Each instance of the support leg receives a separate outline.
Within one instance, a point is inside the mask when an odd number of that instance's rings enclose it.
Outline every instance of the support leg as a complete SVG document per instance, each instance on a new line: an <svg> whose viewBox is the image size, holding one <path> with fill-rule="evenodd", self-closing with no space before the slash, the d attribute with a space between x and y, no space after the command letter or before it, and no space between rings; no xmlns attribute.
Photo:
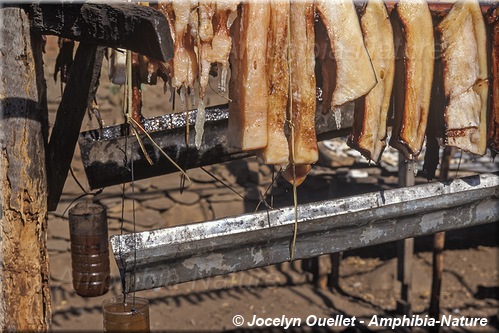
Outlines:
<svg viewBox="0 0 499 333"><path fill-rule="evenodd" d="M414 251L414 238L408 238L397 242L398 261L397 272L398 279L401 283L401 296L397 303L397 313L403 315L411 315L411 290L412 268L412 259ZM415 184L414 173L414 163L411 161L406 161L403 155L399 153L399 180L398 185L401 187L413 186Z"/></svg>
<svg viewBox="0 0 499 333"><path fill-rule="evenodd" d="M328 282L328 286L331 290L335 290L339 289L339 282L340 266L343 254L343 252L337 252L332 254L331 255L331 272L329 276Z"/></svg>
<svg viewBox="0 0 499 333"><path fill-rule="evenodd" d="M434 235L433 246L432 282L431 291L429 310L429 316L439 321L440 313L440 296L444 264L444 260L445 232L439 232ZM453 148L447 146L444 150L440 167L440 172L439 179L443 181L448 179L450 164L450 160L453 154ZM429 330L433 333L439 332L439 324Z"/></svg>
<svg viewBox="0 0 499 333"><path fill-rule="evenodd" d="M47 242L47 196L45 156L46 113L47 109L41 55L41 47L40 36L31 36L28 16L21 7L11 6L0 8L0 74L0 166L0 277L0 331L48 331L51 315Z"/></svg>

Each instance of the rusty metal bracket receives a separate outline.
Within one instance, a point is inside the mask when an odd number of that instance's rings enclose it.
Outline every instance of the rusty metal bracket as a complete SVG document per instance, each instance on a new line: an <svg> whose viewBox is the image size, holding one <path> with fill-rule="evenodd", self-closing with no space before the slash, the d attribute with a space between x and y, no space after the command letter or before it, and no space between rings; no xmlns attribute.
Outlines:
<svg viewBox="0 0 499 333"><path fill-rule="evenodd" d="M298 231L295 258L306 258L433 233L499 221L499 174L482 174L446 182L438 182L403 188L369 193L351 197L298 205ZM211 221L111 237L112 248L118 266L125 275L126 292L149 289L284 262L290 260L290 245L293 233L294 215L293 207L285 208L226 218Z"/></svg>

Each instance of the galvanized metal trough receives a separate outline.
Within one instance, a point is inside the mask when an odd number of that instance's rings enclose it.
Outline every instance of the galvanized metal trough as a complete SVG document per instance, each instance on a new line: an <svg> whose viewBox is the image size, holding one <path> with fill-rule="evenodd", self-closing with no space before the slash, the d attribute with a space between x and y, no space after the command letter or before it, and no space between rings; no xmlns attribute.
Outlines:
<svg viewBox="0 0 499 333"><path fill-rule="evenodd" d="M418 236L499 221L499 174L482 174L443 183L438 182L398 189L375 192L345 198L298 205L298 229L295 258L300 259ZM226 218L205 222L111 237L111 244L118 267L124 274L126 292L149 289L284 262L290 260L290 248L295 218L294 207L285 208Z"/></svg>

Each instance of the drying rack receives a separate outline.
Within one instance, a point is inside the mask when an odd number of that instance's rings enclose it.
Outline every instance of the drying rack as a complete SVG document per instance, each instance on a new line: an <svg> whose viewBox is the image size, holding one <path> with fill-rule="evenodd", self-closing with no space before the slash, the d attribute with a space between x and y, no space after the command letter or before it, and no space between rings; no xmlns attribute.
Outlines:
<svg viewBox="0 0 499 333"><path fill-rule="evenodd" d="M481 174L444 183L438 182L297 206L298 226L295 259L306 258L444 231L499 221L499 174ZM125 292L149 289L278 263L290 260L290 247L295 222L294 207L289 207L188 225L115 236L110 239L117 264L125 278ZM151 177L177 171L144 134L140 137L153 164L149 164L136 138L127 134L125 124L81 133L78 139L85 171L91 188L98 188ZM204 141L199 149L195 148L193 134L189 143L185 143L185 127L190 126L192 134L197 110L146 119L143 124L153 140L184 169L188 169L246 157L252 154L228 148L226 140L228 117L227 104L207 108ZM353 124L353 109L346 107L324 116L319 110L316 117L316 132L319 140L346 135ZM125 153L134 163L134 175L123 158ZM491 4L485 1L482 5L484 12Z"/></svg>
<svg viewBox="0 0 499 333"><path fill-rule="evenodd" d="M499 174L487 173L446 182L438 182L307 204L298 205L298 228L295 258L301 259L398 240L499 221ZM125 279L125 291L130 292L154 288L289 261L295 220L294 206L187 225L114 236L110 239L117 264ZM134 161L134 179L140 179L177 171L162 155L144 134L140 136L155 165L148 164L135 137L125 135L125 126L118 125L81 133L79 142L86 173L92 187L107 186L121 183L124 179L131 180L131 171L124 163L123 147L128 147L127 153ZM251 156L247 153L228 148L226 144L227 114L226 105L208 108L204 143L198 151L192 142L186 147L185 134L186 118L193 127L196 112L171 114L144 120L145 128L153 131L150 135L162 149L184 167L191 168ZM319 138L338 137L348 132L353 120L350 110L342 110L340 115L329 115L316 123Z"/></svg>

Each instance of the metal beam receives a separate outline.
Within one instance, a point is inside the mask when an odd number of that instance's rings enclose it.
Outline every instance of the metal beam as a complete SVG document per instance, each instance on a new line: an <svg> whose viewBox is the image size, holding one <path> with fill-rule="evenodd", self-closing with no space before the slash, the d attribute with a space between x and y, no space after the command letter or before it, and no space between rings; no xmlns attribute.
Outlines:
<svg viewBox="0 0 499 333"><path fill-rule="evenodd" d="M351 197L300 205L298 207L298 233L295 256L300 259L388 242L443 231L499 221L499 176L495 174L483 174L443 183L439 182L398 189L370 193ZM125 275L126 291L143 290L274 264L290 260L290 245L293 232L294 216L293 207L279 209L186 225L112 237L111 244L119 268Z"/></svg>
<svg viewBox="0 0 499 333"><path fill-rule="evenodd" d="M137 180L179 171L159 151L145 134L140 135L155 165L150 165L142 152L139 144L134 136L125 136L125 125L117 125L98 130L92 130L80 134L79 143L83 163L90 188L94 189L123 183L131 181L132 176L129 166L124 166L124 155L123 148L127 147L128 160L134 160L134 179ZM158 145L184 169L199 167L251 156L254 152L243 152L231 149L227 144L228 105L221 105L206 108L206 120L203 141L200 149L196 149L194 142L194 135L190 135L190 141L187 147L185 141L186 118L190 127L191 133L195 132L194 126L197 110L189 111L188 118L185 112L164 115L144 120L144 127ZM336 116L331 113L322 116L319 106L316 118L316 130L319 139L345 135L353 123L353 109L343 108Z"/></svg>

